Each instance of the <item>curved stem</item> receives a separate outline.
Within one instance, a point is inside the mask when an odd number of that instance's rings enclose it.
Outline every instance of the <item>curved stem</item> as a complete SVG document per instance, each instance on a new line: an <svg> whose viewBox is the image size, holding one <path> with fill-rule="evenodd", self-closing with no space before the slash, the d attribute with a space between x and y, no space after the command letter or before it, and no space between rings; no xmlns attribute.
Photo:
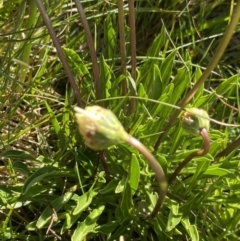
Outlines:
<svg viewBox="0 0 240 241"><path fill-rule="evenodd" d="M158 162L149 150L139 141L133 137L132 136L128 136L128 138L126 138L126 142L130 145L137 149L146 159L147 160L150 167L151 167L155 174L158 182L159 187L158 194L158 199L156 204L153 210L146 218L155 218L163 203L167 192L168 186L165 176L165 175L161 167Z"/></svg>
<svg viewBox="0 0 240 241"><path fill-rule="evenodd" d="M194 157L206 155L208 153L210 146L210 138L209 138L207 130L204 128L200 130L200 133L203 139L204 145L203 149L198 151L196 151L192 153L184 159L184 161L180 163L178 167L176 168L174 172L170 177L168 181L169 185L174 181L181 171Z"/></svg>
<svg viewBox="0 0 240 241"><path fill-rule="evenodd" d="M53 28L50 20L47 14L43 4L41 0L35 0L37 6L41 14L46 26L48 30L54 45L57 51L59 57L61 61L67 76L70 84L72 88L74 93L77 100L78 105L83 108L86 106L82 100L82 98L78 88L73 75L67 61L61 48L61 46L59 42L55 32Z"/></svg>
<svg viewBox="0 0 240 241"><path fill-rule="evenodd" d="M95 83L96 98L99 99L101 99L101 90L100 77L100 73L97 61L97 57L96 52L94 48L94 43L92 38L91 31L89 27L87 19L85 14L81 3L80 0L75 0L76 7L78 11L79 12L83 27L85 31L86 36L89 49L93 67L93 72Z"/></svg>
<svg viewBox="0 0 240 241"><path fill-rule="evenodd" d="M230 22L215 52L211 60L200 78L186 96L181 102L180 105L179 103L180 108L179 110L175 110L163 132L159 137L154 147L155 150L157 150L161 142L165 137L172 126L175 122L177 118L181 111L193 97L199 88L201 86L211 73L211 72L216 66L224 52L232 36L233 32L237 25L240 17L240 0L237 1L237 5L235 8L234 14L233 14Z"/></svg>

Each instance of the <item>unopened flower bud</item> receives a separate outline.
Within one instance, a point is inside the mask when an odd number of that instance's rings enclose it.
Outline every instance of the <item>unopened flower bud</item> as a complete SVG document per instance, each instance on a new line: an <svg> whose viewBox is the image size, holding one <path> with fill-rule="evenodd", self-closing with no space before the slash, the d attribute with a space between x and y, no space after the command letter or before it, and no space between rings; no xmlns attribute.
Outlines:
<svg viewBox="0 0 240 241"><path fill-rule="evenodd" d="M208 113L204 110L196 108L189 108L191 109L187 109L187 111L183 114L182 123L181 123L184 130L191 134L195 135L199 135L201 130L201 129L205 128L208 131L210 127L210 123L208 119L205 119L208 118L209 118ZM206 118L204 118L205 116Z"/></svg>
<svg viewBox="0 0 240 241"><path fill-rule="evenodd" d="M94 150L100 150L105 149L112 145L118 144L120 141L124 141L128 135L125 131L123 127L115 115L109 110L103 108L99 106L90 106L83 109L78 107L74 107L75 113L76 121L78 125L78 129L85 139L85 142L87 146Z"/></svg>

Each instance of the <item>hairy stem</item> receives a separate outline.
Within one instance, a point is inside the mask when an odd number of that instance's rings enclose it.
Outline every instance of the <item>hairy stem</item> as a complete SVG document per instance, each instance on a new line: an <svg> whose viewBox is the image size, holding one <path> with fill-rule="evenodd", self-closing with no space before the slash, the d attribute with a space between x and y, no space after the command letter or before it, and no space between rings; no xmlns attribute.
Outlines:
<svg viewBox="0 0 240 241"><path fill-rule="evenodd" d="M151 218L155 218L159 211L164 201L165 197L167 193L168 185L166 180L165 175L161 167L158 162L152 154L143 144L133 137L129 135L126 141L127 143L135 148L145 157L148 162L149 166L151 167L155 174L158 182L159 188L158 195L158 199L156 204L153 210L147 217Z"/></svg>
<svg viewBox="0 0 240 241"><path fill-rule="evenodd" d="M57 51L59 57L63 65L65 71L68 77L69 82L74 92L77 102L80 107L84 108L85 106L84 101L83 103L82 98L76 83L73 75L71 71L67 61L62 50L59 42L55 32L53 28L50 20L42 3L41 0L35 0L37 6L41 14L46 26L47 27L52 40L55 47Z"/></svg>
<svg viewBox="0 0 240 241"><path fill-rule="evenodd" d="M200 78L186 96L181 102L180 105L179 103L180 108L179 110L175 110L163 132L159 137L156 143L155 144L154 149L157 150L161 142L165 137L172 126L175 122L182 109L185 107L192 98L211 73L211 72L216 66L223 54L233 34L233 32L237 25L240 17L240 0L238 0L235 9L234 13L221 41L218 46L211 60Z"/></svg>
<svg viewBox="0 0 240 241"><path fill-rule="evenodd" d="M92 39L91 31L89 27L87 19L85 14L81 3L80 0L75 0L76 7L78 11L79 12L83 27L85 31L86 36L89 49L93 67L93 72L95 83L96 98L99 99L101 99L101 91L100 74L99 67L98 65L96 52L94 46L93 37Z"/></svg>
<svg viewBox="0 0 240 241"><path fill-rule="evenodd" d="M207 154L209 150L210 146L210 138L209 138L207 130L204 128L200 130L200 133L203 139L204 145L203 149L198 151L196 151L192 153L183 160L175 170L173 174L170 177L168 181L169 185L174 181L184 167L194 158L198 156L202 156Z"/></svg>

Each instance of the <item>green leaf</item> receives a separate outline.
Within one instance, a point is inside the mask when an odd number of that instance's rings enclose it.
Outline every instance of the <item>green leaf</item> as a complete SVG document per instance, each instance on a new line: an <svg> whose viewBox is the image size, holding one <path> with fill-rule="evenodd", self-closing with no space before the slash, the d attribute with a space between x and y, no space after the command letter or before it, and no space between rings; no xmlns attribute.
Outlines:
<svg viewBox="0 0 240 241"><path fill-rule="evenodd" d="M212 166L211 166L202 174L204 175L219 176L224 176L229 174L230 172L229 170L218 167Z"/></svg>
<svg viewBox="0 0 240 241"><path fill-rule="evenodd" d="M51 205L50 207L47 203L46 205L48 205L43 212L39 218L36 224L36 227L39 229L43 228L43 227L49 223L53 216L53 209L57 212L59 209L69 201L73 194L72 192L68 192L63 195L64 196L59 197L53 201L52 200Z"/></svg>
<svg viewBox="0 0 240 241"><path fill-rule="evenodd" d="M202 84L198 89L198 90L195 94L194 96L194 100L195 102L203 95L204 85ZM202 72L199 66L197 66L194 73L194 84L198 81L202 74ZM195 105L195 107L200 107L202 106Z"/></svg>
<svg viewBox="0 0 240 241"><path fill-rule="evenodd" d="M197 230L197 227L195 225L191 225L188 219L182 219L181 222L183 225L185 229L188 233L190 237L191 241L199 241L199 234Z"/></svg>
<svg viewBox="0 0 240 241"><path fill-rule="evenodd" d="M174 88L174 95L172 95L171 102L171 103L175 104L179 102L179 98L187 91L187 87L189 86L191 79L190 67L191 66L187 65L180 68L177 70L177 74L173 80Z"/></svg>
<svg viewBox="0 0 240 241"><path fill-rule="evenodd" d="M63 133L62 128L57 119L54 113L51 108L46 101L44 102L45 104L51 119L53 127L59 139L61 147L65 148L65 137Z"/></svg>
<svg viewBox="0 0 240 241"><path fill-rule="evenodd" d="M109 66L106 62L103 55L101 55L100 60L100 74L101 86L102 96L100 97L104 98L102 99L110 97L109 90L110 90L112 85L111 82L112 74L113 74L110 67ZM113 79L112 81L114 82Z"/></svg>
<svg viewBox="0 0 240 241"><path fill-rule="evenodd" d="M168 230L168 232L174 229L180 222L182 218L182 213L179 213L179 204L175 202L172 201L171 204L171 210L168 217L168 221L166 229L167 232Z"/></svg>
<svg viewBox="0 0 240 241"><path fill-rule="evenodd" d="M70 137L71 136L71 132L69 124L71 122L70 117L70 111L68 110L69 102L69 95L67 90L65 94L64 108L62 114L62 120L64 135L65 133L66 137ZM65 143L66 145L66 142Z"/></svg>
<svg viewBox="0 0 240 241"><path fill-rule="evenodd" d="M167 57L163 62L160 68L160 76L163 90L164 89L165 89L167 85L169 82L172 72L173 63L175 58L175 56L177 52L177 50L173 50Z"/></svg>
<svg viewBox="0 0 240 241"><path fill-rule="evenodd" d="M201 157L200 161L199 158L197 162L197 167L191 180L191 182L188 188L188 191L190 191L193 187L199 178L208 168L211 162L211 160L205 157Z"/></svg>
<svg viewBox="0 0 240 241"><path fill-rule="evenodd" d="M30 171L27 165L21 161L16 161L14 162L13 163L13 167L16 171L21 173L26 176L28 176L30 172Z"/></svg>
<svg viewBox="0 0 240 241"><path fill-rule="evenodd" d="M47 177L51 177L52 174L57 172L57 169L55 167L51 166L45 166L39 169L35 172L28 178L24 184L23 188L22 189L22 194L25 194L35 183L40 181L46 178Z"/></svg>
<svg viewBox="0 0 240 241"><path fill-rule="evenodd" d="M127 78L129 82L129 83L134 91L135 93L136 96L137 94L137 90L136 83L133 78L129 75L128 74Z"/></svg>
<svg viewBox="0 0 240 241"><path fill-rule="evenodd" d="M144 98L148 98L148 96L145 90L143 85L141 84L143 83L140 83L138 89L139 96Z"/></svg>
<svg viewBox="0 0 240 241"><path fill-rule="evenodd" d="M166 40L166 34L165 29L166 28L162 27L161 31L154 40L152 44L148 50L147 52L147 56L156 57L160 56L159 55L159 53L162 47L163 47Z"/></svg>
<svg viewBox="0 0 240 241"><path fill-rule="evenodd" d="M131 220L126 218L127 219L124 219L121 223L121 225L119 225L116 231L114 231L113 235L110 237L108 241L120 240L119 239L120 236L125 234L128 233L129 233L129 227L131 227Z"/></svg>
<svg viewBox="0 0 240 241"><path fill-rule="evenodd" d="M64 214L66 215L65 221L63 225L61 230L61 234L62 234L70 228L79 218L81 214L92 202L93 197L97 195L97 192L93 191L94 190L89 190L88 192L79 197L79 196L75 194L73 195L72 200L76 201L77 202L77 206L70 212L72 213L68 213Z"/></svg>
<svg viewBox="0 0 240 241"><path fill-rule="evenodd" d="M14 159L29 160L34 161L35 159L32 155L25 151L13 150L8 150L2 153L0 153L0 157L11 158L9 159Z"/></svg>
<svg viewBox="0 0 240 241"><path fill-rule="evenodd" d="M107 235L112 233L117 227L121 226L120 221L121 220L113 220L115 221L111 221L105 224L103 224L95 228L95 231L98 232L102 233Z"/></svg>
<svg viewBox="0 0 240 241"><path fill-rule="evenodd" d="M122 199L120 204L121 212L122 212L124 217L132 217L133 206L132 195L132 191L130 186L128 182L126 180L124 191L122 197Z"/></svg>
<svg viewBox="0 0 240 241"><path fill-rule="evenodd" d="M115 189L115 193L119 193L123 192L125 186L126 180L127 179L124 175L122 178L118 183L117 187Z"/></svg>
<svg viewBox="0 0 240 241"><path fill-rule="evenodd" d="M237 85L237 84L239 81L239 74L238 74L231 76L229 79L225 80L219 85L218 86L215 91L217 94L222 95L223 95L230 90L231 90L233 85Z"/></svg>
<svg viewBox="0 0 240 241"><path fill-rule="evenodd" d="M69 65L73 72L77 75L83 76L88 79L87 80L86 82L91 81L91 75L89 73L88 69L85 65L80 57L73 49L67 48L63 48L63 50L67 58L68 62Z"/></svg>
<svg viewBox="0 0 240 241"><path fill-rule="evenodd" d="M149 83L149 87L148 85L147 91L149 98L157 100L159 99L162 93L162 85L160 75L160 71L159 67L155 64L153 64L149 70L147 75L146 78L150 80Z"/></svg>
<svg viewBox="0 0 240 241"><path fill-rule="evenodd" d="M128 180L131 190L132 196L134 195L138 187L139 180L140 176L140 168L138 160L135 154L132 154L131 162L130 165L129 176L129 180Z"/></svg>
<svg viewBox="0 0 240 241"><path fill-rule="evenodd" d="M93 190L91 190L87 192L82 195L83 196L81 196L73 199L77 202L77 205L73 212L73 215L77 215L83 211L91 204L93 197L97 195L98 193Z"/></svg>
<svg viewBox="0 0 240 241"><path fill-rule="evenodd" d="M117 184L118 186L119 181L115 179L114 179L110 181L105 187L100 190L99 191L100 194L107 194L113 192L115 189L116 191Z"/></svg>
<svg viewBox="0 0 240 241"><path fill-rule="evenodd" d="M112 59L114 58L114 54L116 42L116 36L115 29L113 27L112 22L111 15L107 15L106 19L104 21L104 43L106 47L106 53L105 55L107 59Z"/></svg>
<svg viewBox="0 0 240 241"><path fill-rule="evenodd" d="M106 206L101 206L98 208L93 210L83 222L79 223L73 234L71 238L71 241L80 241L85 240L86 237L88 233L94 232L94 229L97 225L97 221L99 217L103 211L105 207Z"/></svg>

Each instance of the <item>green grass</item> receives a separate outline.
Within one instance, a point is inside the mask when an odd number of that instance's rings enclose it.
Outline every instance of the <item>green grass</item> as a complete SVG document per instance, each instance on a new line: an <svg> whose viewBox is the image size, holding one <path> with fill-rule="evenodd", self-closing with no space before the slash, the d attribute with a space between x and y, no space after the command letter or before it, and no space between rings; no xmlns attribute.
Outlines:
<svg viewBox="0 0 240 241"><path fill-rule="evenodd" d="M227 48L210 75L196 90L191 99L184 102L188 108L193 106L207 110L210 117L223 124L211 123L209 134L211 145L207 155L195 158L186 165L169 187L163 206L155 219L143 219L144 210L152 210L156 202L158 185L154 174L144 158L138 151L124 143L109 148L100 153L87 148L77 128L72 107L78 103L89 105L100 105L111 110L130 134L138 139L153 153L168 179L178 166L192 153L201 149L203 145L202 136L190 136L181 127L182 113L178 113L176 108L185 100L193 86L201 77L223 38L237 1L193 1L188 5L183 1L135 1L135 17L125 0L123 4L123 19L118 20L118 1L81 0L93 39L93 44L96 49L97 65L92 60L83 24L73 1L61 0L44 1L44 5L49 16L73 76L76 90L70 82L35 1L14 0L10 1L0 1L0 101L1 155L0 168L0 240L121 240L121 235L126 240L161 240L226 241L239 240L240 232L240 193L239 150L240 130L239 126L240 50L240 25L238 24ZM128 24L135 19L136 32L132 32ZM136 58L136 69L132 67ZM136 39L136 53L133 46Z"/></svg>

